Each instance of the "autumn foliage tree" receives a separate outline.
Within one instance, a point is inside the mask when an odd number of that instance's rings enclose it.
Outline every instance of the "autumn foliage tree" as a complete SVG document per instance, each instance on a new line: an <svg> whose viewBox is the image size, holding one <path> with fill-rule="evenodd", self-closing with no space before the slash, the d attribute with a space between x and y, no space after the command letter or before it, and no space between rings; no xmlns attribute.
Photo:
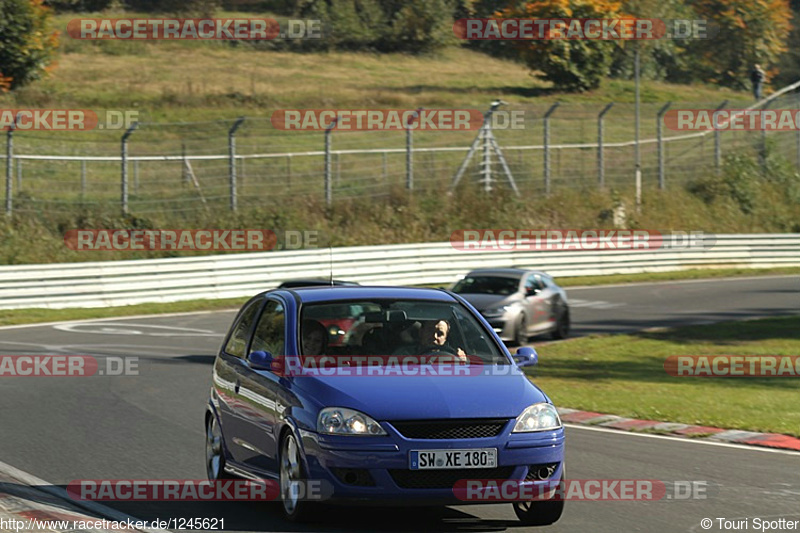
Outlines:
<svg viewBox="0 0 800 533"><path fill-rule="evenodd" d="M597 88L604 77L608 75L615 47L620 43L609 40L552 39L548 40L536 40L516 41L516 45L524 62L544 79L553 83L556 88L567 91L583 91ZM615 19L621 17L621 6L619 2L604 0L537 0L513 5L499 13L500 18L553 19Z"/></svg>
<svg viewBox="0 0 800 533"><path fill-rule="evenodd" d="M791 28L790 20L792 15L788 0L689 0L699 18L713 21L719 30L712 38L695 42L692 51L696 56L698 68L703 69L705 81L715 82L723 85L740 88L749 87L748 72L756 62L766 67L777 64L780 55L787 50L787 43Z"/></svg>
<svg viewBox="0 0 800 533"><path fill-rule="evenodd" d="M53 59L58 42L58 33L47 30L50 15L49 8L44 6L42 0L0 0L0 91L14 90L41 77Z"/></svg>

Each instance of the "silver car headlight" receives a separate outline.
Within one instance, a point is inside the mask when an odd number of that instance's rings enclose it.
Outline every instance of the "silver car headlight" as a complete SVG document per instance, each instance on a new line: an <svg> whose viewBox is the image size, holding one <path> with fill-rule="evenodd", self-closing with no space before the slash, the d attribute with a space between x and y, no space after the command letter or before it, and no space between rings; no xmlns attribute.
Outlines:
<svg viewBox="0 0 800 533"><path fill-rule="evenodd" d="M320 434L335 435L371 436L384 435L388 435L375 420L368 416L358 411L346 408L332 407L321 409L318 416L317 429Z"/></svg>
<svg viewBox="0 0 800 533"><path fill-rule="evenodd" d="M512 305L506 305L504 306L495 308L487 309L484 312L485 315L503 315L508 311L512 309Z"/></svg>
<svg viewBox="0 0 800 533"><path fill-rule="evenodd" d="M556 408L552 404L546 403L537 403L526 408L521 415L517 417L512 433L532 432L560 429L562 425Z"/></svg>

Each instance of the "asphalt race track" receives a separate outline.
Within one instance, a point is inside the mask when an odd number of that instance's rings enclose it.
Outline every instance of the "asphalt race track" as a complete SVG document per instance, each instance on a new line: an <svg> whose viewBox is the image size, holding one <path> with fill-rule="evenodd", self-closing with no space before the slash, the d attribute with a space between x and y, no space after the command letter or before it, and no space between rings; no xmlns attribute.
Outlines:
<svg viewBox="0 0 800 533"><path fill-rule="evenodd" d="M210 385L210 364L234 313L222 312L18 327L0 329L0 354L86 354L98 357L139 356L139 376L96 376L85 378L0 378L0 460L60 486L77 479L201 479L205 478L203 415ZM699 524L704 517L715 520L711 531L720 531L715 518L768 518L800 519L800 454L576 427L568 428L567 465L569 479L657 479L665 482L696 481L707 483L706 499L668 500L653 502L569 502L561 522L543 531L563 532L658 532L705 531ZM575 334L623 331L748 317L800 314L800 279L796 276L569 289ZM526 530L520 527L509 504L414 510L399 508L325 508L319 523L299 527L282 520L277 504L113 502L110 506L143 519L187 517L224 518L227 531L479 531Z"/></svg>

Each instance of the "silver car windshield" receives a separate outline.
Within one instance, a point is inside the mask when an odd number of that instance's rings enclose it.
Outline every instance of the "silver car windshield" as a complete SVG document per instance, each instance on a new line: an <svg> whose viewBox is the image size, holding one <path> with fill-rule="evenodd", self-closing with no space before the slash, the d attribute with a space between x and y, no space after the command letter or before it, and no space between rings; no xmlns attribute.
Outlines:
<svg viewBox="0 0 800 533"><path fill-rule="evenodd" d="M452 291L459 294L487 294L508 296L518 291L520 282L518 278L503 277L497 276L470 276L462 279L453 287Z"/></svg>

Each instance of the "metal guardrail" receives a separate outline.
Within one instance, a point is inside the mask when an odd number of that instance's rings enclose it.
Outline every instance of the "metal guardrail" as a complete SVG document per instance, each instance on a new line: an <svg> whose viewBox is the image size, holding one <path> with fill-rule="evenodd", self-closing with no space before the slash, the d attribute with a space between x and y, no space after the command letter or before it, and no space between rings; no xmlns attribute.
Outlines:
<svg viewBox="0 0 800 533"><path fill-rule="evenodd" d="M800 234L750 234L746 235L715 235L713 246L707 249L661 249L642 251L618 250L590 251L460 251L445 243L353 247L310 250L126 261L8 266L0 267L0 309L39 307L50 308L99 307L130 305L139 303L244 297L272 288L285 279L305 277L328 277L332 266L334 276L367 284L405 285L416 284L449 284L473 268L521 267L542 269L557 277L673 271L696 268L800 266Z"/></svg>

